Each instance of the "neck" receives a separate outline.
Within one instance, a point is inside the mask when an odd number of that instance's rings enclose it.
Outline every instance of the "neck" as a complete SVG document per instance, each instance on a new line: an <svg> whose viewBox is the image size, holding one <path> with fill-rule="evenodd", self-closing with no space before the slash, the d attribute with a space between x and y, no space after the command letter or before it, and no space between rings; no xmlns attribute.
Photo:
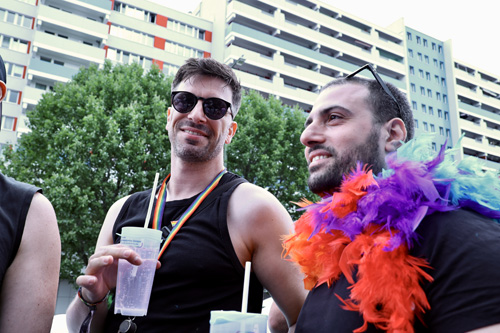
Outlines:
<svg viewBox="0 0 500 333"><path fill-rule="evenodd" d="M222 158L200 163L188 163L178 159L172 158L171 161L171 176L167 188L168 192L167 201L179 200L189 198L203 191L206 187L222 170L224 166Z"/></svg>

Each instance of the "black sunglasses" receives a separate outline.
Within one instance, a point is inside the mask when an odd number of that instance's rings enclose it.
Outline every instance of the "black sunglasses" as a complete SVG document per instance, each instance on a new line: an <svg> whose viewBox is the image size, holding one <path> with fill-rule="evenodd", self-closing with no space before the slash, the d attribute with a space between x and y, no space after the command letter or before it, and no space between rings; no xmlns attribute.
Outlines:
<svg viewBox="0 0 500 333"><path fill-rule="evenodd" d="M391 98L395 103L398 109L399 116L402 120L402 115L401 108L395 97L391 92L385 83L378 74L371 64L366 64L358 69L352 73L346 76L347 79L354 77L357 74L366 69L368 69L372 74L377 82L382 88Z"/></svg>
<svg viewBox="0 0 500 333"><path fill-rule="evenodd" d="M204 113L209 119L216 120L220 119L225 116L232 104L220 98L213 97L207 98L199 97L189 92L183 91L172 92L172 105L178 112L183 113L188 113L193 110L198 102L198 100L202 100L202 105ZM232 112L230 113L232 118L233 118Z"/></svg>

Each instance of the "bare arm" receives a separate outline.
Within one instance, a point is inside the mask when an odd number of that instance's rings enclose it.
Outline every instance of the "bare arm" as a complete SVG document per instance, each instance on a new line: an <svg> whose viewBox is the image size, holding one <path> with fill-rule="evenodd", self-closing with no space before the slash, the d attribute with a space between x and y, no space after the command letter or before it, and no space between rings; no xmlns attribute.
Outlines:
<svg viewBox="0 0 500 333"><path fill-rule="evenodd" d="M228 214L228 225L233 245L240 260L243 264L245 260L251 260L253 269L261 282L271 294L278 307L283 313L291 333L293 331L299 313L306 296L306 292L303 286L303 276L295 265L281 257L283 249L281 237L290 233L293 228L293 223L289 214L274 196L267 191L252 184L242 184L235 190L230 200ZM271 311L268 322L277 333L284 324L279 319L284 317L277 311Z"/></svg>
<svg viewBox="0 0 500 333"><path fill-rule="evenodd" d="M121 209L127 198L125 197L116 202L109 210L107 214L99 235L95 253L91 257L85 271L85 275L79 276L75 282L82 287L82 294L85 299L90 302L96 302L102 299L107 293L110 290L116 286L116 280L118 259L122 258L128 260L134 264L140 264L141 262L137 254L128 248L120 245L113 245L112 230L116 219ZM82 303L76 296L68 308L66 315L67 325L70 332L79 332L82 323L89 313L89 308ZM92 321L92 332L101 332L107 313L107 309L106 302L102 302L97 308Z"/></svg>
<svg viewBox="0 0 500 333"><path fill-rule="evenodd" d="M8 269L4 279L0 297L0 332L46 332L50 331L54 314L58 288L61 250L60 237L55 212L49 200L40 193L36 193L33 197L26 219L26 223L18 252L12 264Z"/></svg>

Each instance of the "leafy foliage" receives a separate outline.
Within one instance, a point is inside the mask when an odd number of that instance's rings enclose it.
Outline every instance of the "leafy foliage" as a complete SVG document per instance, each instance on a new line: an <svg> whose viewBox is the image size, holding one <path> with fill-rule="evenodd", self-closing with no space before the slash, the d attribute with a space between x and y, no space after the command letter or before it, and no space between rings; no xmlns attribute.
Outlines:
<svg viewBox="0 0 500 333"><path fill-rule="evenodd" d="M227 165L228 169L244 177L249 181L265 188L275 195L295 218L300 215L294 211L296 206L292 203L305 196L312 197L308 191L307 182L308 173L303 153L304 148L300 142L300 137L306 117L305 113L300 108L292 108L282 105L280 101L273 97L266 99L254 91L250 91L243 97L241 108L235 120L238 124L238 130L232 142L227 148Z"/></svg>
<svg viewBox="0 0 500 333"><path fill-rule="evenodd" d="M113 66L107 61L101 70L96 67L82 68L72 81L64 85L56 85L53 92L45 93L33 112L28 113L30 132L19 138L17 150L4 150L5 163L0 167L4 173L22 181L42 187L45 194L54 206L58 220L63 251L61 271L61 278L74 281L88 261L89 256L93 253L98 234L107 211L115 201L123 196L152 187L155 171L164 177L169 172L170 160L170 145L165 128L167 118L166 109L170 102L171 78L166 78L156 67L145 74L139 65L121 65ZM306 195L310 197L306 183L307 171L303 156L303 148L299 140L305 119L303 111L283 106L274 97L267 100L257 93L250 90L243 98L241 109L236 119L239 125L237 133L231 144L227 146L227 165L228 169L269 190L295 215L291 201L296 201Z"/></svg>
<svg viewBox="0 0 500 333"><path fill-rule="evenodd" d="M68 84L55 86L53 93L45 93L34 111L29 114L31 132L23 135L19 140L17 151L5 151L6 165L4 172L19 180L40 186L54 206L58 220L63 250L61 272L61 277L74 280L88 260L89 255L93 253L99 230L109 207L119 198L134 192L150 187L154 179L155 172L165 173L169 168L170 159L168 138L164 126L166 122L166 108L170 94L170 80L166 80L162 72L154 69L145 74L140 66L113 66L107 61L101 71L95 66L81 70Z"/></svg>

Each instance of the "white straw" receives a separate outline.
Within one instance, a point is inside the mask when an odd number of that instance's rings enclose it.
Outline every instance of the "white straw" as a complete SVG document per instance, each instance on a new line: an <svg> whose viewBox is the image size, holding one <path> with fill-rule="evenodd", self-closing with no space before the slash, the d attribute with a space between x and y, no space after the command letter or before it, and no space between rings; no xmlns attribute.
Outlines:
<svg viewBox="0 0 500 333"><path fill-rule="evenodd" d="M242 308L241 312L243 313L247 313L248 298L249 288L249 283L251 267L251 262L247 261L245 265L244 284L243 293L242 304Z"/></svg>
<svg viewBox="0 0 500 333"><path fill-rule="evenodd" d="M149 223L152 208L155 196L155 193L158 181L159 175L159 173L156 173L154 183L151 194L148 210L147 215L145 221L144 228L147 228Z"/></svg>

